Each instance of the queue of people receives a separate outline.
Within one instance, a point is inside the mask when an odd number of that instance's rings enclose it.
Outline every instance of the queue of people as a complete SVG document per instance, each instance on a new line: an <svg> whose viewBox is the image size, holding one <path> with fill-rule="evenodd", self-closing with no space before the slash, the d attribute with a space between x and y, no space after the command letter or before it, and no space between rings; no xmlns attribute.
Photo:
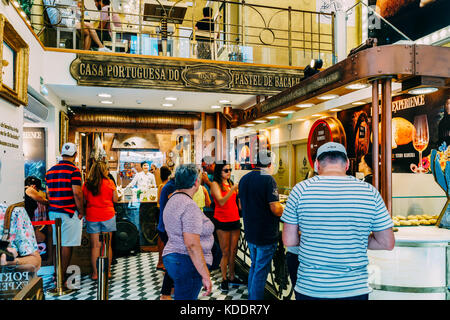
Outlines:
<svg viewBox="0 0 450 320"><path fill-rule="evenodd" d="M221 291L227 293L229 285L245 285L246 281L235 275L235 261L242 220L251 261L247 284L249 300L264 300L265 286L280 236L279 222L283 223L281 238L288 251L286 256L287 264L297 300L338 299L367 300L369 291L367 267L368 263L367 250L392 250L395 243L392 220L378 191L371 185L346 174L349 164L345 148L340 144L332 142L319 147L315 161L316 175L297 184L289 195L285 208L280 204L277 185L272 175L271 151L258 153L256 167L241 178L238 185L232 182L230 165L224 162L202 161L202 172L193 164L179 165L173 173L165 166L160 168L161 182L158 193L159 217L157 230L162 243L159 249L163 260L158 263L158 269L165 272L160 300L196 300L203 286L206 296L213 290L210 273L217 258L213 251L216 237L220 246ZM99 254L98 233L115 231L114 203L117 199L116 185L108 178L108 167L104 161L96 161L92 166L86 181L82 186L80 170L73 163L76 156L76 145L67 142L61 151L62 160L46 173L47 195L39 191L39 182L32 178L27 180L25 190L26 210L14 209L10 231L11 251L14 261L6 261L5 254L0 255L2 265L31 263L39 268L40 258L37 252L35 234L29 219L41 205L49 205L49 219L62 218L62 249L63 275L70 263L72 248L80 245L82 223L80 219L85 216L92 245L91 257L94 271L91 278L96 279L95 262ZM4 205L0 205L0 212L5 211ZM215 207L211 217L211 206Z"/></svg>

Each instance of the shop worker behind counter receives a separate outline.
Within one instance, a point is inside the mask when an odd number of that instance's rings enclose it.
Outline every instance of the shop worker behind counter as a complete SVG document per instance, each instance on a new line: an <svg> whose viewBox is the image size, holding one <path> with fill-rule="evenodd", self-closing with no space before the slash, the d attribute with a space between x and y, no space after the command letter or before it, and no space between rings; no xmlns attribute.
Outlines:
<svg viewBox="0 0 450 320"><path fill-rule="evenodd" d="M346 174L349 164L345 148L341 144L330 142L319 147L315 165L318 169L318 175L297 184L290 194L281 219L284 223L283 241L286 246L299 246L299 265L295 289L296 300L336 299L367 300L371 290L368 284L368 262L367 249L376 250L392 250L395 243L392 220L378 191L371 185Z"/></svg>
<svg viewBox="0 0 450 320"><path fill-rule="evenodd" d="M279 236L279 218L282 214L283 208L279 202L279 198L277 185L270 173L271 161L271 151L262 151L258 153L256 168L242 177L239 183L239 202L241 207L244 224L245 236L250 251L251 265L248 278L248 296L249 300L262 300L264 297L264 291L265 285L270 269L273 256L277 247Z"/></svg>
<svg viewBox="0 0 450 320"><path fill-rule="evenodd" d="M54 221L57 217L62 219L61 232L62 260L62 274L65 279L67 268L70 264L72 253L72 247L80 246L81 242L82 226L82 219L84 215L84 208L82 187L81 172L73 163L77 154L77 148L75 144L71 143L65 143L62 148L61 155L63 160L48 170L46 174L47 193L49 202L49 219ZM56 245L56 228L53 228L53 244Z"/></svg>

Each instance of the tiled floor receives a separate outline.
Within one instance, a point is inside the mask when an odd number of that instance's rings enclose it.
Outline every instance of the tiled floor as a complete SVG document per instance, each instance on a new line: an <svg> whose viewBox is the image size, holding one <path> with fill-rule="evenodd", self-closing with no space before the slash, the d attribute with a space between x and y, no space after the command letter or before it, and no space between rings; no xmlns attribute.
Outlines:
<svg viewBox="0 0 450 320"><path fill-rule="evenodd" d="M117 259L117 263L112 266L112 276L109 283L109 300L159 300L160 293L163 277L163 272L156 270L156 265L158 257L158 252L144 252L136 255ZM213 285L212 295L204 297L200 293L199 300L247 300L247 288L245 285L237 287L230 287L230 290L225 294L219 289L221 278L220 270L213 270L211 274ZM97 283L87 275L82 277L81 282L80 289L68 295L57 297L52 297L46 293L46 300L96 300L97 296ZM51 284L51 275L44 276L44 287L49 288Z"/></svg>

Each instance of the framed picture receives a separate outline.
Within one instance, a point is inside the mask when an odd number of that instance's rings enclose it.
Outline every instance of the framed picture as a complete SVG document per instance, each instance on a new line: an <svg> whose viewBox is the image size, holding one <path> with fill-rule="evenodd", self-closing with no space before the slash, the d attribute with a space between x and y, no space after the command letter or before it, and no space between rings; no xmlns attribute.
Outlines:
<svg viewBox="0 0 450 320"><path fill-rule="evenodd" d="M61 150L63 145L67 142L68 142L69 122L69 119L67 115L64 111L60 111L60 136L60 141L59 150Z"/></svg>
<svg viewBox="0 0 450 320"><path fill-rule="evenodd" d="M27 107L28 103L27 87L28 83L29 47L12 26L5 17L4 15L0 14L0 84L0 96L17 106L23 105Z"/></svg>

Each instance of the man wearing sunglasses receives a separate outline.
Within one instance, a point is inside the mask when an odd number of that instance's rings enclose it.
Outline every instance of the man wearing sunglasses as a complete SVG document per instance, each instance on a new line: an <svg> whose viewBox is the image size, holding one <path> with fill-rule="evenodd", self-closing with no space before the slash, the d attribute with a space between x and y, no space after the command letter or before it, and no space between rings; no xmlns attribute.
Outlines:
<svg viewBox="0 0 450 320"><path fill-rule="evenodd" d="M279 201L278 188L276 182L268 171L271 165L271 152L266 150L258 152L256 167L250 172L241 178L239 185L239 201L242 212L244 224L245 238L248 244L251 260L251 264L248 281L248 286L249 300L260 300L264 299L264 290L272 259L276 249L279 237L279 219L283 212L283 208Z"/></svg>

